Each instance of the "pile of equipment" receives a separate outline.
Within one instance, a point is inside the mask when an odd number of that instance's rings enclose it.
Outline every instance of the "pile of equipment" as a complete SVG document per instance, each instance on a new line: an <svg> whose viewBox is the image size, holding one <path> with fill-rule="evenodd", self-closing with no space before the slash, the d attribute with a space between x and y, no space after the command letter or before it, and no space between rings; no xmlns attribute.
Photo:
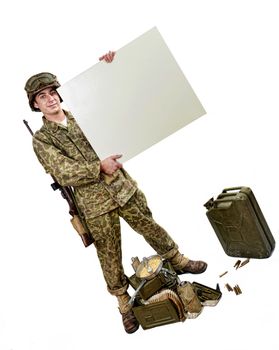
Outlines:
<svg viewBox="0 0 279 350"><path fill-rule="evenodd" d="M191 283L186 281L181 281L169 261L163 259L158 255L153 255L144 259L140 262L138 257L132 258L132 263L135 273L129 277L130 285L136 290L129 301L133 306L133 310L134 314L142 328L146 330L155 327L177 322L183 322L188 318L196 318L202 311L204 306L215 306L219 301L222 294L219 288L215 289L205 286L196 282Z"/></svg>

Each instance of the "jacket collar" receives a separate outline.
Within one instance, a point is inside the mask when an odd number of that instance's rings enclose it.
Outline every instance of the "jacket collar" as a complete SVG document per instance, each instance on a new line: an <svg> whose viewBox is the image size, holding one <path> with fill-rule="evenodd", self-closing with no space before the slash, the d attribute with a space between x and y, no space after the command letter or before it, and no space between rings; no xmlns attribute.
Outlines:
<svg viewBox="0 0 279 350"><path fill-rule="evenodd" d="M44 126L48 131L56 133L59 129L63 128L63 126L56 122L50 121L43 116L42 118ZM70 112L65 110L63 110L64 114L65 114L67 119L68 119L68 122L74 120L74 118Z"/></svg>

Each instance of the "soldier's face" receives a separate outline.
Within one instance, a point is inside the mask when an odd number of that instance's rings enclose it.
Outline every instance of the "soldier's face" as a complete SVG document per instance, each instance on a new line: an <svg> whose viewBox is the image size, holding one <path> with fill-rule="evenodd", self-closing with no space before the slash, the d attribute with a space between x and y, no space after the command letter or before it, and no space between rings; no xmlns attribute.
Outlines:
<svg viewBox="0 0 279 350"><path fill-rule="evenodd" d="M38 93L35 98L34 103L35 108L39 108L41 112L46 115L54 114L58 113L61 109L60 102L60 98L57 92L54 88L50 87L43 90Z"/></svg>

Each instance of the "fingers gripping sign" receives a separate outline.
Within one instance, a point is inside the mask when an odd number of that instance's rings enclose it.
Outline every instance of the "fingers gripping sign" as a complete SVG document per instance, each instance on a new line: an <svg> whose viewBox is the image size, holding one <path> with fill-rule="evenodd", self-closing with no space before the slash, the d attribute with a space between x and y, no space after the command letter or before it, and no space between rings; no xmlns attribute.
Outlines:
<svg viewBox="0 0 279 350"><path fill-rule="evenodd" d="M100 61L104 60L105 62L110 63L113 61L115 54L115 52L114 51L110 51L104 55L100 57L99 58Z"/></svg>
<svg viewBox="0 0 279 350"><path fill-rule="evenodd" d="M108 175L112 175L115 171L123 167L122 163L118 162L118 159L122 157L122 155L112 155L107 158L106 158L102 161L101 162L101 171L106 174Z"/></svg>

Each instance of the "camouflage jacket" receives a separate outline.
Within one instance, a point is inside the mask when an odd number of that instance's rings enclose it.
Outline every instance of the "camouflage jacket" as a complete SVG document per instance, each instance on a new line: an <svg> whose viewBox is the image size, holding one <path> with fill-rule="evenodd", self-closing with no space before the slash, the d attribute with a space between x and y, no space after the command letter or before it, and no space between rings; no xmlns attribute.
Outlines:
<svg viewBox="0 0 279 350"><path fill-rule="evenodd" d="M33 135L33 147L38 159L43 166L46 172L51 174L61 186L72 186L74 190L77 203L80 210L87 220L103 214L125 204L135 192L137 188L136 183L123 168L115 173L111 181L107 181L106 177L100 170L100 160L73 117L69 112L64 111L68 120L67 128L60 124L49 121L43 116L43 126Z"/></svg>

